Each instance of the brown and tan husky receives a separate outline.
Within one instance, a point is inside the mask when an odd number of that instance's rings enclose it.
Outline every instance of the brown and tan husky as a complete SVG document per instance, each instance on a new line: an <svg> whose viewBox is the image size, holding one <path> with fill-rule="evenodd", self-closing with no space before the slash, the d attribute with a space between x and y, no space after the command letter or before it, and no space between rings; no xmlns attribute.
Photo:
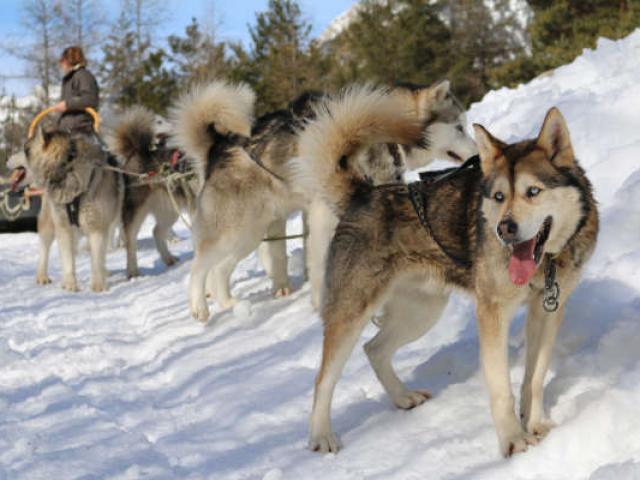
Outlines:
<svg viewBox="0 0 640 480"><path fill-rule="evenodd" d="M383 313L379 333L364 346L374 371L395 405L408 410L429 399L428 391L409 391L395 373L390 360L398 349L422 336L440 317L451 290L460 290L475 296L480 340L480 359L490 397L490 404L501 452L504 456L523 451L546 435L551 425L543 412L543 384L555 338L563 316L564 305L580 279L581 271L594 249L598 230L598 215L590 183L575 158L567 126L559 110L550 109L537 138L508 145L495 138L480 125L474 126L480 154L478 163L436 183L376 189L363 182L351 171L352 153L362 146L363 138L341 139L342 151L329 148L336 142L311 123L301 135L300 152L312 168L303 178L330 200L340 220L329 250L321 315L325 326L322 361L317 377L310 427L310 449L323 452L336 452L341 445L331 426L330 409L335 386L357 340L373 313L382 305ZM514 399L510 385L507 344L510 321L519 305L529 306L526 330L527 354L519 416L514 410Z"/></svg>

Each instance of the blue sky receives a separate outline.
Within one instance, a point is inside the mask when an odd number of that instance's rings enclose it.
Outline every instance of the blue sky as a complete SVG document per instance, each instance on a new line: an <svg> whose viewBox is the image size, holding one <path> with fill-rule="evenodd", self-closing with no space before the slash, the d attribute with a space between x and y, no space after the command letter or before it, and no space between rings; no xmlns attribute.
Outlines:
<svg viewBox="0 0 640 480"><path fill-rule="evenodd" d="M248 41L248 33L247 24L253 23L256 12L266 9L269 0L167 0L167 19L161 28L159 34L164 37L171 33L182 33L192 17L200 17L210 11L212 4L219 23L219 35L225 40L233 40ZM354 4L356 0L299 0L305 16L313 26L313 36L318 34L338 15ZM0 0L0 38L18 38L26 33L20 27L21 11L24 1L14 0ZM33 84L27 80L4 80L0 78L0 92L21 95L27 94ZM14 75L23 73L23 64L0 50L0 75ZM101 0L105 10L111 17L116 17L120 4L120 0Z"/></svg>

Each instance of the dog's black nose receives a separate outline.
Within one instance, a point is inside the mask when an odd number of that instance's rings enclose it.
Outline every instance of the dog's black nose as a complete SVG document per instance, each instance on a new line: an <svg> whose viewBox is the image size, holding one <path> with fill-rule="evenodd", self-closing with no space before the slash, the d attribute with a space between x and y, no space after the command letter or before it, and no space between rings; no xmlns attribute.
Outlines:
<svg viewBox="0 0 640 480"><path fill-rule="evenodd" d="M510 218L502 220L498 225L497 230L498 235L503 241L508 242L512 242L516 240L518 229L518 225Z"/></svg>

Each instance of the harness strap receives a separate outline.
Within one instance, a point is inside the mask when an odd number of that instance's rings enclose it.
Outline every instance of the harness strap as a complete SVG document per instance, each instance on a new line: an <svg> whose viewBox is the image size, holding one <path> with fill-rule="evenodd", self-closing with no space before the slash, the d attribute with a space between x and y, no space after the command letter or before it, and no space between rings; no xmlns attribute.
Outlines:
<svg viewBox="0 0 640 480"><path fill-rule="evenodd" d="M429 220L427 213L427 201L428 203L427 189L432 189L437 186L458 176L468 169L479 167L480 163L479 155L475 155L467 160L457 168L447 169L442 172L436 172L429 174L429 172L424 172L421 176L422 180L408 184L407 189L412 205L421 224L425 230L438 246L454 263L465 268L471 267L471 262L451 252L438 238L435 234Z"/></svg>
<svg viewBox="0 0 640 480"><path fill-rule="evenodd" d="M545 264L544 268L545 282L543 297L543 307L546 312L551 313L557 311L559 307L559 303L558 299L560 295L560 290L558 282L556 280L556 264L554 258L548 254L545 257Z"/></svg>
<svg viewBox="0 0 640 480"><path fill-rule="evenodd" d="M420 223L431 238L435 241L438 246L453 262L462 267L467 268L471 267L471 262L452 253L438 238L434 233L426 213L427 205L427 199L422 182L413 182L407 185L410 200L418 218Z"/></svg>
<svg viewBox="0 0 640 480"><path fill-rule="evenodd" d="M65 205L68 218L71 225L79 227L79 208L80 200L83 194L81 194L76 197L69 203Z"/></svg>

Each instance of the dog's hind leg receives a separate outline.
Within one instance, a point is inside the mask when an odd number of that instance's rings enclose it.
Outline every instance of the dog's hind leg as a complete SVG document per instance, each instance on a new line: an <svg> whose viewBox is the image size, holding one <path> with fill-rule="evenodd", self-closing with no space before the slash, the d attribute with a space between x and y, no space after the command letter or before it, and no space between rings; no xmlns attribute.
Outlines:
<svg viewBox="0 0 640 480"><path fill-rule="evenodd" d="M36 283L40 285L45 285L51 283L48 273L48 265L51 246L55 237L55 229L50 210L45 198L43 197L41 209L37 219L37 225L39 241L39 257L36 278Z"/></svg>
<svg viewBox="0 0 640 480"><path fill-rule="evenodd" d="M135 210L124 210L123 215L123 220L122 225L124 236L127 255L127 277L131 279L140 275L137 260L137 237L140 229L147 215L150 207L146 204Z"/></svg>
<svg viewBox="0 0 640 480"><path fill-rule="evenodd" d="M220 262L213 271L215 299L222 308L230 308L238 302L232 295L230 290L231 282L230 283L231 276L238 263L258 247L262 239L261 233L265 229L255 228L244 232L235 239L237 243L233 247L233 249L229 248L231 244L225 249L231 253Z"/></svg>
<svg viewBox="0 0 640 480"><path fill-rule="evenodd" d="M91 261L92 265L91 272L91 289L95 292L102 292L107 289L106 254L109 237L108 228L107 231L95 231L89 232L88 239L91 252Z"/></svg>
<svg viewBox="0 0 640 480"><path fill-rule="evenodd" d="M325 325L321 366L315 382L314 402L310 419L310 431L309 448L313 451L318 451L322 453L337 452L342 446L337 436L333 433L331 425L331 404L335 386L352 351L364 327L369 319L369 316L362 313L356 318L348 318L332 319Z"/></svg>
<svg viewBox="0 0 640 480"><path fill-rule="evenodd" d="M213 287L210 293L224 309L233 305L235 301L230 292L229 280L234 268L240 260L257 248L267 227L266 223L257 223L248 228L245 223L243 229L228 233L221 239L216 232L212 232L204 239L195 241L194 259L192 264L189 291L192 315L199 321L206 322L210 316L205 293L207 289ZM224 231L221 226L217 229Z"/></svg>
<svg viewBox="0 0 640 480"><path fill-rule="evenodd" d="M172 209L162 208L154 212L156 221L153 231L153 234L156 246L163 262L168 266L173 265L179 261L178 257L172 255L168 248L167 241L172 232L172 228L178 218L178 213Z"/></svg>
<svg viewBox="0 0 640 480"><path fill-rule="evenodd" d="M288 296L291 290L288 277L287 266L286 240L270 240L262 242L259 247L260 260L272 281L272 293L276 297ZM266 237L269 239L281 238L286 236L286 218L274 220L268 227Z"/></svg>
<svg viewBox="0 0 640 480"><path fill-rule="evenodd" d="M336 384L361 332L369 320L378 303L386 292L390 279L376 269L371 269L367 258L358 258L357 264L361 267L348 268L344 266L357 255L361 248L343 248L339 245L333 250L337 253L328 270L327 297L323 307L324 335L321 367L316 378L313 409L311 415L309 448L314 451L327 452L336 452L340 447L340 443L332 430L330 414L332 397Z"/></svg>
<svg viewBox="0 0 640 480"><path fill-rule="evenodd" d="M563 307L552 313L548 313L543 310L543 304L542 295L536 295L529 305L529 311L526 326L526 368L521 393L521 405L520 412L522 424L526 431L539 437L544 437L554 425L546 419L544 413L543 397L544 379L548 368L555 339L563 317Z"/></svg>
<svg viewBox="0 0 640 480"><path fill-rule="evenodd" d="M364 349L378 378L393 402L398 408L409 409L422 404L431 397L429 391L419 390L411 391L406 388L395 372L392 365L392 357L399 348L420 338L437 322L447 304L449 295L445 293L439 294L431 294L404 284L399 284L394 290L393 295L384 307L384 315L380 324L380 330L375 337L365 344Z"/></svg>
<svg viewBox="0 0 640 480"><path fill-rule="evenodd" d="M311 294L312 304L314 308L319 310L321 305L321 298L324 281L324 276L327 253L337 225L338 220L326 203L319 199L314 199L311 204L308 210L309 238L305 245L305 250L307 265L311 287Z"/></svg>

